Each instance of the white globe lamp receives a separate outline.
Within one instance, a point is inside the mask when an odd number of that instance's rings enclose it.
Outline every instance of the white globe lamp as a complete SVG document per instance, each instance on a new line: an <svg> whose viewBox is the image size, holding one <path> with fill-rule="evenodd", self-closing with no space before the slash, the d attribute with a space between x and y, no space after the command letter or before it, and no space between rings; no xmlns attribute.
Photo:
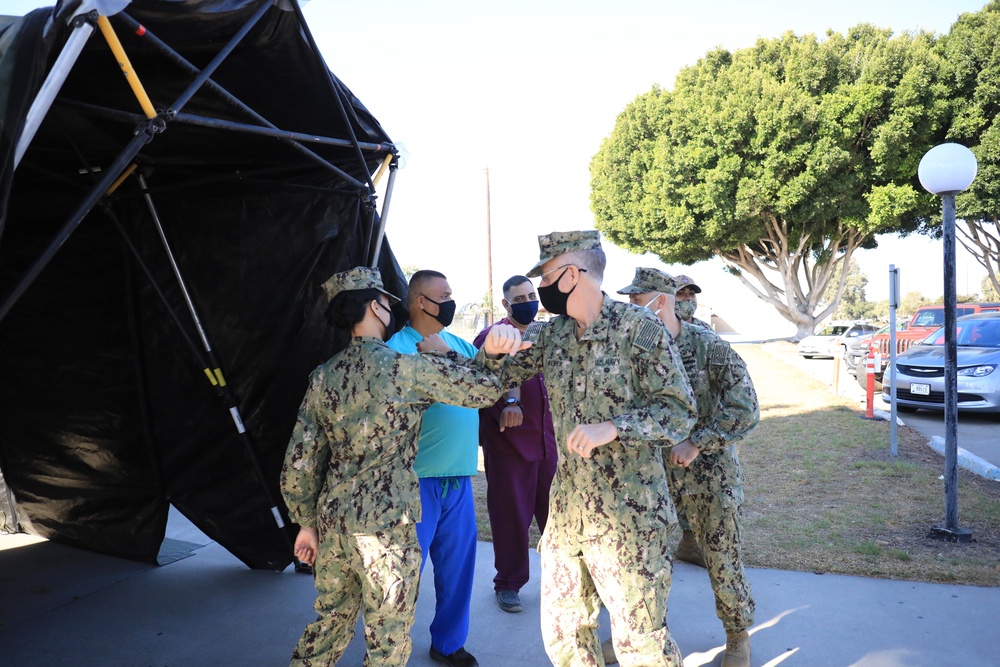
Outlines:
<svg viewBox="0 0 1000 667"><path fill-rule="evenodd" d="M922 158L918 167L918 177L921 184L928 192L939 196L958 193L968 188L976 176L978 167L975 155L967 147L954 143L945 143L930 149Z"/></svg>

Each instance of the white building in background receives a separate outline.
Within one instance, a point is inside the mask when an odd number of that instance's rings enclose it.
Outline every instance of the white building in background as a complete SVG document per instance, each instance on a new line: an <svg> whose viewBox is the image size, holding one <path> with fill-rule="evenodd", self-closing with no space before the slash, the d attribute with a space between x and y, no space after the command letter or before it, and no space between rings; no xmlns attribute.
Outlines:
<svg viewBox="0 0 1000 667"><path fill-rule="evenodd" d="M699 306L694 316L712 324L716 332L731 342L738 341L761 341L794 337L797 329L794 325L779 315L773 307L760 300L748 290L740 284L743 296L731 292L718 296L706 295L704 286L699 299Z"/></svg>

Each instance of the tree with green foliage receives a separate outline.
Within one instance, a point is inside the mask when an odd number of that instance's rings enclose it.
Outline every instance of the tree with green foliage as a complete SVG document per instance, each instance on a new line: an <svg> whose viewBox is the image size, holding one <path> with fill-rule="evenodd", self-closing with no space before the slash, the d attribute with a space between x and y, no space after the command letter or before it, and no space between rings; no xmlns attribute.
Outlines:
<svg viewBox="0 0 1000 667"><path fill-rule="evenodd" d="M914 314L919 308L931 303L921 292L913 291L908 293L901 298L897 308L899 314L908 318Z"/></svg>
<svg viewBox="0 0 1000 667"><path fill-rule="evenodd" d="M733 52L717 49L680 73L671 92L655 87L629 104L591 162L592 205L597 225L611 241L634 252L652 252L668 263L692 264L718 255L747 288L796 325L799 337L807 335L839 305L848 274L842 271L831 300L823 300L839 267L860 247L875 247L875 233L915 230L938 203L919 186L916 176L918 160L939 138L947 114L943 88L939 82L935 36L924 33L893 36L890 31L861 24L844 35L830 31L822 41L813 35L758 40L754 47Z"/></svg>
<svg viewBox="0 0 1000 667"><path fill-rule="evenodd" d="M956 203L958 214L966 223L956 226L957 238L986 270L994 289L1000 292L1000 0L993 0L982 10L961 15L948 34L938 42L942 57L943 80L950 86L949 96L953 114L946 139L968 146L976 156L979 164L977 176L968 190L958 195Z"/></svg>
<svg viewBox="0 0 1000 667"><path fill-rule="evenodd" d="M860 269L856 261L852 257L848 263L839 263L835 274L828 285L822 302L824 306L834 301L839 285L843 285L839 304L833 315L834 319L843 319L856 320L873 319L872 312L872 304L866 300L866 287L868 283L868 278ZM842 281L840 274L846 266L848 270L847 278Z"/></svg>
<svg viewBox="0 0 1000 667"><path fill-rule="evenodd" d="M483 328L492 324L500 318L504 317L506 314L502 307L497 306L491 294L487 292L483 295L479 301L465 304L459 309L460 314L466 317L472 317L473 321L472 325L474 330L478 332Z"/></svg>
<svg viewBox="0 0 1000 667"><path fill-rule="evenodd" d="M988 275L981 282L981 293L982 301L987 302L1000 302L1000 291Z"/></svg>
<svg viewBox="0 0 1000 667"><path fill-rule="evenodd" d="M887 323L889 320L890 307L888 298L875 302L869 302L870 306L870 319L876 322Z"/></svg>
<svg viewBox="0 0 1000 667"><path fill-rule="evenodd" d="M419 266L412 264L407 264L401 268L405 279L408 283L409 281L416 272L420 270Z"/></svg>

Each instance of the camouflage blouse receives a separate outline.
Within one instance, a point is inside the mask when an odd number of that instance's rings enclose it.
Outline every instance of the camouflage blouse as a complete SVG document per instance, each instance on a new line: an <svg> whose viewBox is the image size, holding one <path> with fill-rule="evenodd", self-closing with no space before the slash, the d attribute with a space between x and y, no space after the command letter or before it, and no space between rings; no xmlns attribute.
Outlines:
<svg viewBox="0 0 1000 667"><path fill-rule="evenodd" d="M694 400L676 348L662 323L649 311L605 297L602 310L596 321L576 340L576 321L565 316L529 327L525 337L535 345L504 361L504 383L517 384L538 372L544 371L561 459L552 485L549 524L557 534L572 534L592 538L604 536L608 530L646 532L655 524L665 524L677 521L667 490L660 445L677 443L687 437L696 420ZM618 439L596 449L589 460L567 452L566 437L579 424L594 424L612 420L618 431Z"/></svg>
<svg viewBox="0 0 1000 667"><path fill-rule="evenodd" d="M755 389L743 360L728 343L713 332L683 321L681 332L676 341L679 352L698 405L698 421L690 436L691 441L705 454L721 450L750 432L759 422L759 407Z"/></svg>
<svg viewBox="0 0 1000 667"><path fill-rule="evenodd" d="M499 368L499 362L469 360L457 353L405 355L389 349L380 339L356 336L347 347L313 372L286 453L279 484L292 520L302 526L346 533L368 532L420 520L419 482L413 470L422 413L430 404L438 402L483 409L498 400L501 390L496 376L483 365Z"/></svg>

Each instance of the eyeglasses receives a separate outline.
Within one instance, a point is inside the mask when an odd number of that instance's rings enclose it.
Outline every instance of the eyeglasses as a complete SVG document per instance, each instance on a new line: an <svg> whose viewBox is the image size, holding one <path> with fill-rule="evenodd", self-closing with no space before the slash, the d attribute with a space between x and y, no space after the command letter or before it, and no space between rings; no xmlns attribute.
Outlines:
<svg viewBox="0 0 1000 667"><path fill-rule="evenodd" d="M576 266L572 264L568 263L557 267L549 271L543 273L539 276L540 282L544 279L546 275L567 267L572 266ZM579 267L577 267L579 272L587 272L587 269Z"/></svg>

